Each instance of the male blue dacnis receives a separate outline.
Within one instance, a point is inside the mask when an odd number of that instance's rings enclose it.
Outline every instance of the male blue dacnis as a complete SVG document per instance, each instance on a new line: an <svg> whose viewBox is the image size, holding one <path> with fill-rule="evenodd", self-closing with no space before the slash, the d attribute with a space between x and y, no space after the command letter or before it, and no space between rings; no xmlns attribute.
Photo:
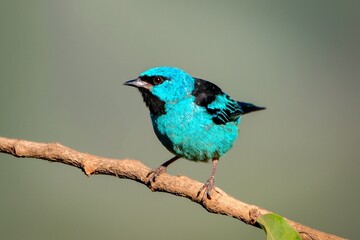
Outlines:
<svg viewBox="0 0 360 240"><path fill-rule="evenodd" d="M154 182L159 175L165 172L168 165L180 158L184 158L193 161L201 161L206 162L212 159L212 172L210 177L204 185L199 189L198 196L204 190L202 202L205 196L211 199L211 192L214 185L216 167L219 160L233 145L238 136L238 126L242 115L251 112L261 110L266 108L256 106L250 103L236 101L223 92L220 88L211 82L190 76L189 74L180 69L172 67L156 67L145 71L136 79L125 82L125 85L136 87L142 95L144 101L150 111L150 115L155 133L162 144L175 156L150 172L147 177L149 183Z"/></svg>

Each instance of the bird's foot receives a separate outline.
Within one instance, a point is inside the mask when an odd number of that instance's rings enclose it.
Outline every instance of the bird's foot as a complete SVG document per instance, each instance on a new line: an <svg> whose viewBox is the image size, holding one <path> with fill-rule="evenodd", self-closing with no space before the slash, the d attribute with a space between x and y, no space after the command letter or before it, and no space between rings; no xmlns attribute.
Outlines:
<svg viewBox="0 0 360 240"><path fill-rule="evenodd" d="M177 156L174 156L174 157L164 163L159 167L150 171L147 175L147 184L152 184L150 183L155 182L157 177L166 172L166 168L172 163L181 157Z"/></svg>
<svg viewBox="0 0 360 240"><path fill-rule="evenodd" d="M211 176L204 185L200 188L198 192L197 197L200 195L203 190L204 190L203 196L202 197L201 202L203 202L205 198L205 196L209 199L211 199L211 192L214 186L215 181L215 177L213 176Z"/></svg>
<svg viewBox="0 0 360 240"><path fill-rule="evenodd" d="M166 167L161 165L161 166L157 168L150 171L147 175L147 182L148 184L156 181L156 178L162 174L166 172Z"/></svg>

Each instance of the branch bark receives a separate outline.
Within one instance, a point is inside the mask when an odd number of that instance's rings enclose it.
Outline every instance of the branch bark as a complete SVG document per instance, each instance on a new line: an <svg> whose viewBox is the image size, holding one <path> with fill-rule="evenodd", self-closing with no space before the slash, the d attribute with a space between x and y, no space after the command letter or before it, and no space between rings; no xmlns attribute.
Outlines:
<svg viewBox="0 0 360 240"><path fill-rule="evenodd" d="M230 216L252 226L259 227L257 217L271 212L260 207L242 202L230 196L220 189L215 187L212 193L212 198L201 201L201 196L197 197L197 192L203 184L184 176L172 176L165 173L159 176L154 184L148 185L147 180L147 175L151 169L146 166L139 161L127 159L121 160L111 159L100 157L86 153L82 153L64 146L58 143L42 143L34 142L18 139L0 138L0 152L6 153L21 158L34 158L61 163L79 168L88 176L98 174L115 176L121 178L134 180L146 186L153 191L160 192L164 192L187 198L194 202L199 204L205 208L208 212ZM302 239L337 240L343 238L314 229L293 221L287 220L300 234Z"/></svg>

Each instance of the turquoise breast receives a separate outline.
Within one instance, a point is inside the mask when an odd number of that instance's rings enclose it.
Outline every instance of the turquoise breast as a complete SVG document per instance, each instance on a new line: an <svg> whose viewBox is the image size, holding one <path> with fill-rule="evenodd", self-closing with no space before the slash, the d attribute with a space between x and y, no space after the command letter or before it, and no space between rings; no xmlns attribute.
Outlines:
<svg viewBox="0 0 360 240"><path fill-rule="evenodd" d="M217 159L222 156L232 147L238 136L238 125L240 120L233 122L228 122L225 124L217 124L213 122L211 117L205 108L197 106L194 102L194 97L188 97L179 102L169 103L166 106L166 114L158 116L151 116L154 130L158 138L161 142L169 151L178 156L195 161L206 161L214 159Z"/></svg>

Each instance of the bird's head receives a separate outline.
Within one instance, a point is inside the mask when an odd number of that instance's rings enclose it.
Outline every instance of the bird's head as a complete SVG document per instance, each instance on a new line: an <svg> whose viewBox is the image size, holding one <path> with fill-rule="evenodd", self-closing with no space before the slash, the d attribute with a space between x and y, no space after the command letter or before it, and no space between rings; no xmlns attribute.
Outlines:
<svg viewBox="0 0 360 240"><path fill-rule="evenodd" d="M166 103L175 102L184 98L185 97L190 95L194 88L194 78L182 70L177 68L171 67L156 67L147 70L140 74L140 76L136 79L128 81L123 84L131 86L138 88L143 95L144 98L150 94L162 101Z"/></svg>

